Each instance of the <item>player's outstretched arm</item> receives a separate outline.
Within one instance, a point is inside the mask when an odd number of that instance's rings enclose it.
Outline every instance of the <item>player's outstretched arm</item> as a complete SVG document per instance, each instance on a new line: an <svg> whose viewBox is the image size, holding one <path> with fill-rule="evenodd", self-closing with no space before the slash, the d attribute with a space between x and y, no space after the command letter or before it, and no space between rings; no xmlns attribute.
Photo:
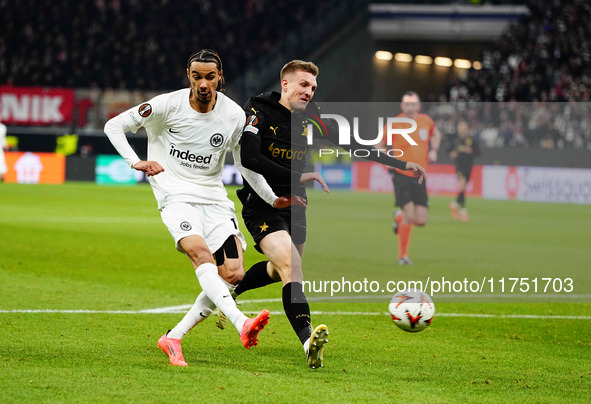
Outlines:
<svg viewBox="0 0 591 404"><path fill-rule="evenodd" d="M441 143L441 139L442 137L440 132L435 126L434 130L430 143L431 148L428 154L428 161L433 163L437 161L438 158L438 154Z"/></svg>
<svg viewBox="0 0 591 404"><path fill-rule="evenodd" d="M278 208L285 208L294 205L303 206L307 206L307 203L305 199L299 196L291 196L289 197L280 197L275 200L273 204L273 207Z"/></svg>
<svg viewBox="0 0 591 404"><path fill-rule="evenodd" d="M350 138L350 145L342 145L339 143L338 126L332 119L328 119L324 121L327 128L327 134L326 139L330 142L350 152L356 150L368 150L369 152L367 157L363 157L364 159L372 161L402 170L406 170L406 162L389 156L384 146L380 144L373 146L359 144L354 138Z"/></svg>
<svg viewBox="0 0 591 404"><path fill-rule="evenodd" d="M126 121L126 117L123 113L111 119L105 124L104 131L107 136L117 151L126 161L133 168L137 163L141 161L140 159L130 145L126 137L125 132L130 130L130 124Z"/></svg>
<svg viewBox="0 0 591 404"><path fill-rule="evenodd" d="M305 183L316 181L321 185L324 191L324 192L329 193L330 191L324 179L320 173L318 172L310 172L306 173L303 173L300 178L300 182Z"/></svg>

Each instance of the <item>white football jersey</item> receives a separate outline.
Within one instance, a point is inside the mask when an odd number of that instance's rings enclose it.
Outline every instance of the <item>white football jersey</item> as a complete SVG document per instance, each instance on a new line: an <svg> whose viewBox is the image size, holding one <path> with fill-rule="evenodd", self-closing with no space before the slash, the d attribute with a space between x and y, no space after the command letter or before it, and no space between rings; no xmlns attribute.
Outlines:
<svg viewBox="0 0 591 404"><path fill-rule="evenodd" d="M265 200L271 204L277 198L262 176L242 167L240 163L239 141L245 122L245 114L241 107L223 94L218 92L215 106L211 112L200 113L191 108L189 101L190 88L156 96L151 100L128 110L107 122L105 132L119 153L132 166L140 160L127 141L124 133L130 131L135 133L140 127L144 127L148 135L148 160L158 162L166 170L162 173L148 177L160 209L171 202L187 202L225 205L234 208L233 204L228 198L222 180L222 175L226 152L229 148L233 153L236 166L249 182L251 177L266 197Z"/></svg>

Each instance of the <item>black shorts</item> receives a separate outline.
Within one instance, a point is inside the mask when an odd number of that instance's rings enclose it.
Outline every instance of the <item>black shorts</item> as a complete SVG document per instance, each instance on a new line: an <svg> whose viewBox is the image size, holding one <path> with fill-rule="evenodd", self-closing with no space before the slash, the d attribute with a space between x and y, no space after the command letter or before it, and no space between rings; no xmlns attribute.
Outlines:
<svg viewBox="0 0 591 404"><path fill-rule="evenodd" d="M470 178L473 166L473 163L465 163L467 162L460 163L456 162L455 166L457 175L459 177L464 177L468 183Z"/></svg>
<svg viewBox="0 0 591 404"><path fill-rule="evenodd" d="M282 230L287 231L290 235L294 244L303 244L306 240L306 208L301 206L293 206L289 208L280 209L274 208L268 205L249 203L243 204L242 216L247 229L252 236L255 242L255 247L257 251L262 252L260 248L260 243L263 238L269 234Z"/></svg>
<svg viewBox="0 0 591 404"><path fill-rule="evenodd" d="M393 179L395 199L395 206L402 207L411 201L416 205L428 207L428 199L425 179L420 185L418 182L418 177L411 177L397 173L393 175Z"/></svg>

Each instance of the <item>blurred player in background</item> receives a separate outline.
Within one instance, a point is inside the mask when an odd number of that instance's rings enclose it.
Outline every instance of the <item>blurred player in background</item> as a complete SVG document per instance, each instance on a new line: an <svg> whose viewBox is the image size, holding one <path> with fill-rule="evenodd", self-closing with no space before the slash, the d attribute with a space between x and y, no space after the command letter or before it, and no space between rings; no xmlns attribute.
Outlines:
<svg viewBox="0 0 591 404"><path fill-rule="evenodd" d="M409 255L409 247L411 236L412 226L423 226L427 223L428 215L428 197L425 181L419 181L415 173L401 170L396 168L392 171L395 197L394 230L398 237L398 265L412 265ZM417 125L415 132L408 134L417 143L416 147L412 145L401 136L393 136L391 149L397 149L403 152L400 160L416 162L422 166L427 168L427 162L436 162L441 141L441 136L432 119L428 115L420 113L421 107L420 99L417 93L413 91L409 91L404 94L400 105L402 112L397 116L413 119ZM393 123L394 127L399 129L408 128L408 124ZM381 147L387 149L386 140L387 130L384 130L384 137Z"/></svg>
<svg viewBox="0 0 591 404"><path fill-rule="evenodd" d="M478 144L470 135L470 131L468 123L464 120L459 120L456 126L457 135L454 139L448 150L450 157L454 160L459 188L459 193L456 200L450 203L450 208L454 219L459 219L466 223L469 219L467 210L465 207L465 193L466 187L469 181L474 163L474 158L480 155L480 150Z"/></svg>
<svg viewBox="0 0 591 404"><path fill-rule="evenodd" d="M318 173L304 173L307 160L308 149L305 125L300 128L292 128L292 114L301 114L302 122L309 113L320 116L318 106L311 102L317 87L316 77L319 71L314 63L296 60L286 63L281 72L281 93L273 92L252 97L244 108L249 114L242 139L241 155L244 166L262 174L277 194L299 196L307 200L304 182L317 181L328 191L325 182ZM235 290L236 296L246 291L280 281L283 283L282 296L285 313L302 344L310 367L317 368L322 366L324 345L328 340L328 328L323 324L312 329L309 304L303 290L302 258L306 239L306 207L293 205L289 208L279 209L266 204L247 178L244 187L237 193L243 205L242 215L247 228L256 242L256 248L264 253L269 260L255 265L250 269ZM395 159L383 154L371 156L372 160L397 167L402 170L411 170L421 177L425 170L416 164ZM338 146L338 128L335 123L325 120L328 131L326 139ZM355 143L351 148L372 149Z"/></svg>
<svg viewBox="0 0 591 404"><path fill-rule="evenodd" d="M5 161L4 151L7 145L6 140L7 127L2 123L2 117L0 114L0 182L3 182L7 171L7 167Z"/></svg>
<svg viewBox="0 0 591 404"><path fill-rule="evenodd" d="M232 150L236 167L269 206L289 206L289 198L278 198L262 176L241 167L239 141L245 122L245 113L237 104L220 92L224 82L221 59L215 51L201 49L188 59L186 72L190 87L158 96L111 119L105 126L105 132L119 153L131 167L148 175L164 223L175 240L176 248L190 259L203 291L187 314L178 325L160 338L158 345L168 356L172 365L187 366L181 352L181 339L198 323L205 319L217 307L224 312L239 332L242 344L248 348L257 344L258 333L268 321L269 311L263 310L255 319L249 319L239 311L230 293L244 275L243 260L244 238L238 227L233 203L228 199L222 180L222 173L226 152ZM134 132L144 126L148 135L148 161L141 161L128 142L124 132Z"/></svg>

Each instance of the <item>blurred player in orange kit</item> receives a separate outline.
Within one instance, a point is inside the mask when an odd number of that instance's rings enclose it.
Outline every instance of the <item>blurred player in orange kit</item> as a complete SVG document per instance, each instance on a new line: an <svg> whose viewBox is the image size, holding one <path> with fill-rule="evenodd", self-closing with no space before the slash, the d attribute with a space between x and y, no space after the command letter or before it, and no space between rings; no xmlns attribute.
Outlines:
<svg viewBox="0 0 591 404"><path fill-rule="evenodd" d="M428 199L426 185L426 181L419 183L418 178L411 172L396 169L392 171L393 177L396 209L394 213L394 230L398 237L398 265L413 265L409 257L409 248L412 226L424 226L428 218ZM432 119L428 115L420 113L421 107L420 99L417 93L413 91L407 91L402 98L401 107L402 113L397 116L413 119L417 125L417 129L409 135L418 145L411 145L403 136L393 136L391 148L402 151L403 155L397 158L402 160L415 162L426 168L428 162L436 162L441 141L441 136ZM408 124L393 122L393 127L397 129L408 128ZM384 130L384 136L381 147L386 149L387 130Z"/></svg>

